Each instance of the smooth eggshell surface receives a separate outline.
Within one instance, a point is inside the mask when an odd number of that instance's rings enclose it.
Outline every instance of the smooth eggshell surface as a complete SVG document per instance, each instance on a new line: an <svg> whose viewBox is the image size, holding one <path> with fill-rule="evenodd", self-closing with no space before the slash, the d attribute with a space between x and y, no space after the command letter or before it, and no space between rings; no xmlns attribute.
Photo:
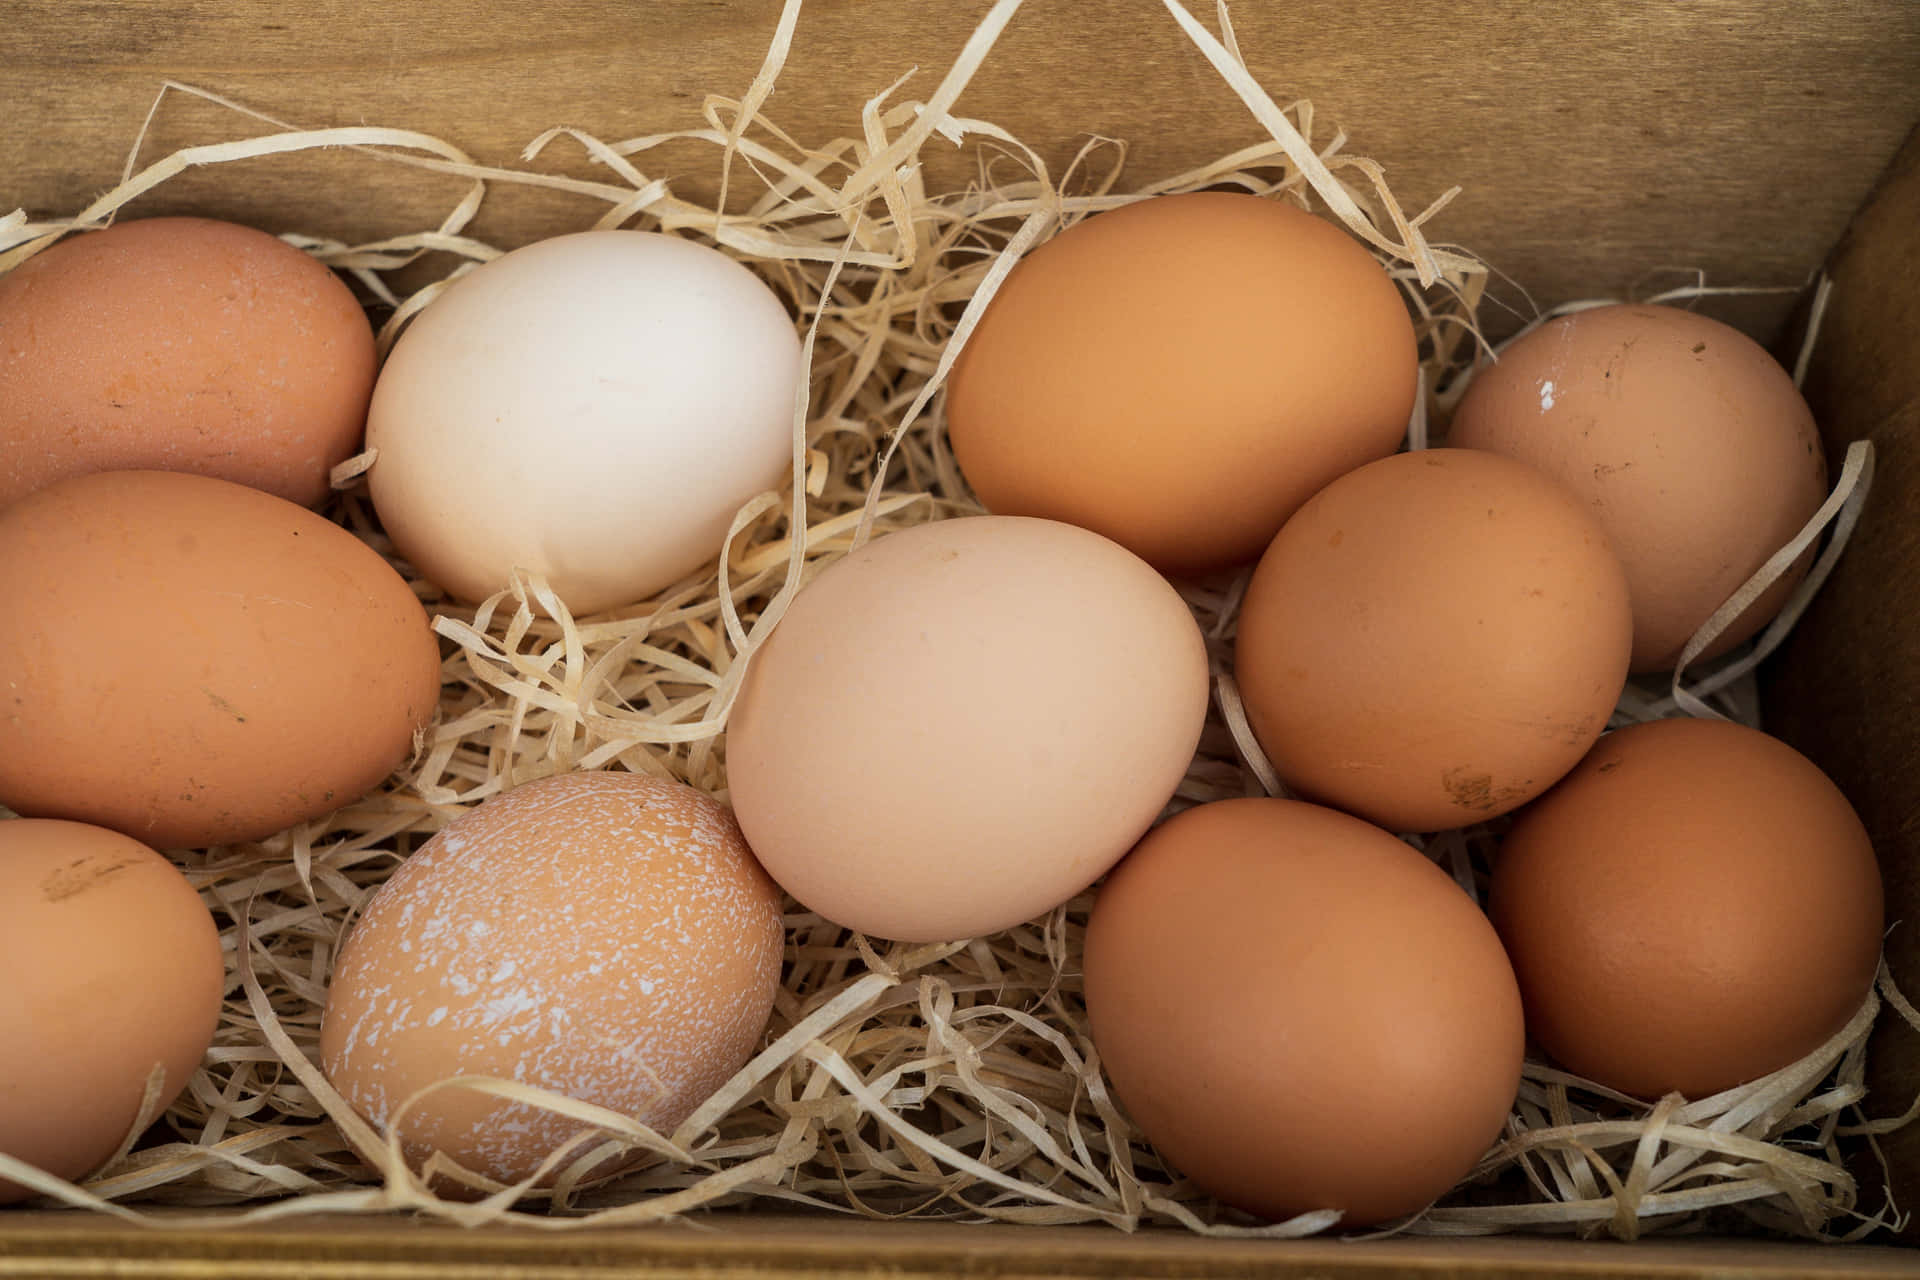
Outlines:
<svg viewBox="0 0 1920 1280"><path fill-rule="evenodd" d="M1785 370L1756 342L1723 323L1675 307L1621 305L1585 310L1551 321L1504 349L1497 363L1478 372L1458 407L1446 441L1451 445L1496 451L1536 466L1577 495L1603 525L1627 573L1635 617L1634 671L1671 668L1695 631L1814 514L1824 499L1828 480L1825 455L1812 414ZM1702 656L1717 656L1749 637L1773 617L1812 559L1809 553L1743 612Z"/></svg>
<svg viewBox="0 0 1920 1280"><path fill-rule="evenodd" d="M163 469L210 475L254 487L303 505L316 505L329 493L329 470L359 448L375 373L375 341L366 315L345 284L315 258L265 232L207 218L166 217L128 221L63 240L0 278L0 477L0 508L64 476L104 470Z"/></svg>
<svg viewBox="0 0 1920 1280"><path fill-rule="evenodd" d="M803 904L835 923L883 938L925 942L971 937L1012 926L1057 907L1103 874L1156 818L1191 763L1209 699L1207 661L1201 634L1181 596L1145 563L1098 534L1054 521L989 516L942 520L876 539L830 567L803 589L749 667L729 725L726 745L731 797L749 841L771 874Z"/></svg>
<svg viewBox="0 0 1920 1280"><path fill-rule="evenodd" d="M380 556L344 529L284 499L222 480L167 471L101 472L56 482L0 512L0 598L33 605L0 611L0 708L0 802L28 816L69 818L108 826L160 848L193 847L262 838L355 801L405 761L439 700L439 651L424 610L406 583Z"/></svg>
<svg viewBox="0 0 1920 1280"><path fill-rule="evenodd" d="M1117 1097L1156 1148L1181 1172L1227 1203L1272 1220L1319 1208L1343 1210L1342 1228L1368 1225L1420 1209L1463 1179L1499 1134L1518 1087L1524 1044L1520 996L1499 940L1480 909L1444 873L1407 845L1357 819L1317 806L1277 798L1215 802L1185 810L1154 830L1116 869L1097 897L1084 944L1085 992L1092 1036Z"/></svg>
<svg viewBox="0 0 1920 1280"><path fill-rule="evenodd" d="M1367 251L1341 227L1280 201L1236 193L1208 192L1157 197L1087 217L1033 251L1009 274L962 349L946 388L946 412L955 458L980 501L995 513L1053 518L1098 530L1170 574L1192 574L1254 561L1292 511L1334 477L1393 450L1405 434L1416 391L1416 340L1396 284Z"/></svg>
<svg viewBox="0 0 1920 1280"><path fill-rule="evenodd" d="M659 233L611 229L555 237L512 251L457 280L404 330L381 372L368 418L367 443L378 455L368 475L371 498L396 548L425 575L460 599L474 601L507 587L515 569L543 574L574 613L590 613L642 599L718 558L730 521L746 500L785 483L791 467L793 414L801 373L799 340L784 305L753 272L707 245Z"/></svg>
<svg viewBox="0 0 1920 1280"><path fill-rule="evenodd" d="M1723 721L1670 719L1630 727L1608 734L1563 782L1518 817L1496 855L1489 906L1520 978L1531 1034L1563 1067L1611 1088L1650 1099L1674 1090L1697 1099L1794 1063L1839 1030L1867 997L1880 957L1884 897L1875 855L1861 821L1831 780L1791 747L1759 731Z"/></svg>
<svg viewBox="0 0 1920 1280"><path fill-rule="evenodd" d="M778 890L759 868L726 807L679 782L625 773L590 772L549 777L490 799L434 836L379 889L345 943L333 974L321 1034L321 1061L330 1081L365 1116L383 1128L414 1093L457 1075L484 1075L513 1080L613 1109L669 1134L759 1047L778 986L784 939ZM454 1086L428 1094L400 1123L405 1150L417 1160L436 1148L476 1172L505 1183L522 1179L584 1126L550 1112Z"/></svg>
<svg viewBox="0 0 1920 1280"><path fill-rule="evenodd" d="M226 976L218 927L183 874L154 850L115 832L75 822L23 819L0 821L0 1017L0 1151L66 1180L80 1180L113 1155L135 1121L153 1068L165 1070L157 1105L170 1105L198 1067L216 1031ZM29 1195L25 1188L0 1178L0 1205Z"/></svg>
<svg viewBox="0 0 1920 1280"><path fill-rule="evenodd" d="M1305 796L1403 832L1465 826L1508 811L1545 789L1574 766L1603 730L1623 687L1631 638L1631 615L1624 575L1599 525L1574 499L1537 470L1495 454L1450 449L1403 453L1351 472L1308 502L1277 536L1252 577L1239 617L1234 668L1252 728L1283 782Z"/></svg>

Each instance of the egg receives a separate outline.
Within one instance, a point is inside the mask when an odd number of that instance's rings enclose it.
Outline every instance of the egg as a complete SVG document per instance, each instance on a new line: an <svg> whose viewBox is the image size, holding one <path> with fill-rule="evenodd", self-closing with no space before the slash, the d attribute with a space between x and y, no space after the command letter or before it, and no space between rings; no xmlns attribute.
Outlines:
<svg viewBox="0 0 1920 1280"><path fill-rule="evenodd" d="M329 987L321 1032L321 1060L329 1081L377 1127L399 1123L404 1149L417 1160L436 1150L503 1184L526 1178L586 1126L553 1113L455 1086L428 1094L400 1120L396 1109L421 1090L460 1075L485 1075L516 1081L612 1109L669 1134L759 1048L778 986L784 938L778 890L761 870L724 805L679 782L618 772L587 772L532 781L486 801L436 834L376 892L341 950Z"/></svg>
<svg viewBox="0 0 1920 1280"><path fill-rule="evenodd" d="M162 469L205 474L262 489L296 503L315 506L329 493L329 472L360 445L375 369L374 337L366 316L346 285L315 258L263 231L205 218L163 217L126 221L62 240L0 278L0 440L0 509L58 478L101 470Z"/></svg>
<svg viewBox="0 0 1920 1280"><path fill-rule="evenodd" d="M206 907L182 874L156 851L113 831L65 820L0 820L0 1012L0 1152L68 1181L80 1180L114 1155L138 1118L151 1073L163 1070L155 1105L168 1106L184 1089L210 1047L219 1019L226 972L218 930ZM0 1177L0 1205L30 1196L29 1189Z"/></svg>
<svg viewBox="0 0 1920 1280"><path fill-rule="evenodd" d="M991 933L1045 913L1092 884L1148 828L1180 784L1196 748L1210 693L1204 640L1182 597L1145 563L1107 539L1075 526L1033 518L982 516L937 521L878 538L832 565L801 591L750 664L729 722L725 744L731 799L748 840L774 878L807 907L837 924L886 939L933 942Z"/></svg>
<svg viewBox="0 0 1920 1280"><path fill-rule="evenodd" d="M574 613L591 613L643 599L716 560L732 517L755 494L782 486L790 472L795 398L803 376L797 332L783 304L750 270L705 244L660 233L610 229L562 236L518 248L456 280L405 329L380 374L369 413L366 441L376 456L368 475L371 499L398 550L425 575L461 600L474 601L507 587L515 569L542 574Z"/></svg>
<svg viewBox="0 0 1920 1280"><path fill-rule="evenodd" d="M183 473L132 470L61 479L0 512L0 598L33 604L0 612L0 803L26 816L67 818L106 826L163 849L260 839L355 801L405 761L438 704L440 653L423 608L404 580L380 556L340 526L283 499L224 480Z"/></svg>
<svg viewBox="0 0 1920 1280"><path fill-rule="evenodd" d="M1449 449L1404 453L1369 464L1331 484L1290 519L1259 562L1240 610L1233 666L1252 730L1283 783L1303 795L1400 831L1427 831L1466 825L1504 813L1540 793L1575 765L1602 732L1624 685L1632 626L1626 579L1600 525L1573 497L1534 468L1491 453Z"/></svg>
<svg viewBox="0 0 1920 1280"><path fill-rule="evenodd" d="M1171 575L1196 574L1255 561L1291 512L1334 477L1394 450L1405 434L1416 391L1416 342L1409 315L1390 276L1358 242L1334 224L1283 202L1240 193L1202 192L1154 198L1088 217L1038 247L1008 275L963 347L946 386L945 414L955 459L980 501L994 513L1054 518L1099 531Z"/></svg>
<svg viewBox="0 0 1920 1280"><path fill-rule="evenodd" d="M1695 1100L1788 1066L1838 1032L1865 1000L1878 968L1883 920L1883 888L1869 836L1839 789L1805 756L1760 731L1718 720L1671 719L1623 728L1606 736L1562 783L1518 817L1497 851L1489 907L1518 974L1530 1029L1543 1049L1568 1070L1621 1092L1650 1099L1675 1091Z"/></svg>
<svg viewBox="0 0 1920 1280"><path fill-rule="evenodd" d="M1576 312L1550 321L1505 349L1495 364L1478 371L1458 406L1446 442L1454 446L1491 450L1529 462L1579 496L1604 527L1627 572L1635 619L1633 670L1672 668L1692 634L1815 513L1826 496L1827 464L1813 416L1786 371L1750 337L1711 318L1667 306L1618 305ZM1810 552L1740 615L1701 656L1721 655L1752 635L1774 616L1808 567Z"/></svg>
<svg viewBox="0 0 1920 1280"><path fill-rule="evenodd" d="M1117 1098L1162 1156L1204 1190L1240 1209L1271 1220L1321 1208L1341 1210L1343 1227L1365 1226L1419 1210L1463 1179L1498 1136L1518 1089L1524 1044L1521 999L1498 938L1477 905L1430 861L1383 831L1336 811L1296 801L1260 798L1220 801L1187 809L1153 830L1112 874L1096 899L1084 942L1084 988L1091 1035Z"/></svg>

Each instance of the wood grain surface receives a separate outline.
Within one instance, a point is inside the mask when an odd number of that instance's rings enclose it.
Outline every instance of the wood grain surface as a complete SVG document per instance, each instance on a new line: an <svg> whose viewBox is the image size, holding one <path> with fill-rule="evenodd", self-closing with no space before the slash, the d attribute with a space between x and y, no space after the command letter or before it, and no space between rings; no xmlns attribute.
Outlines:
<svg viewBox="0 0 1920 1280"><path fill-rule="evenodd" d="M1834 297L1809 372L1806 393L1835 459L1849 440L1871 439L1876 446L1877 475L1859 527L1834 575L1766 672L1765 699L1769 727L1815 759L1853 800L1875 841L1887 894L1887 961L1911 997L1920 983L1920 443L1920 132L1915 132L1873 199L1849 229L1833 258ZM1885 1113L1920 1094L1920 1034L1892 1018L1882 1020L1871 1046L1869 1086ZM1883 1139L1905 1201L1920 1187L1920 1126L1911 1126ZM1863 1159L1858 1173L1871 1181L1879 1171ZM1920 1243L1920 1223L1914 1223L1904 1237Z"/></svg>
<svg viewBox="0 0 1920 1280"><path fill-rule="evenodd" d="M392 1219L313 1219L215 1232L132 1227L74 1214L0 1212L0 1280L81 1275L144 1278L338 1277L344 1280L523 1280L625 1276L719 1280L844 1276L902 1280L961 1275L979 1278L1240 1277L1311 1277L1315 1280L1597 1280L1626 1275L1641 1280L1857 1280L1917 1273L1914 1251L1870 1246L1838 1248L1725 1241L1640 1241L1631 1245L1519 1238L1259 1241L1200 1239L1173 1228L1127 1235L1104 1227L1037 1227L853 1221L783 1214L708 1214L687 1223L623 1230L590 1230L562 1235L522 1229L473 1229Z"/></svg>
<svg viewBox="0 0 1920 1280"><path fill-rule="evenodd" d="M1382 161L1399 199L1416 210L1456 183L1464 192L1434 227L1435 237L1470 246L1542 302L1649 291L1702 270L1710 283L1798 287L1820 260L1920 112L1920 5L1910 0L1693 0L1686 4L1492 0L1466 7L1354 0L1241 1L1233 17L1250 68L1278 98L1311 97L1326 127L1347 129L1350 150ZM756 72L779 10L773 0L569 0L538 6L333 0L151 0L141 3L7 0L0 28L0 208L69 215L114 181L163 78L185 79L302 125L386 124L437 132L485 161L508 162L540 129L564 122L616 139L696 123L703 94L741 94ZM1004 124L1062 165L1090 132L1128 140L1131 180L1165 176L1259 138L1255 123L1154 0L1029 0L959 104L962 112ZM984 0L810 0L769 115L809 143L856 132L859 104L917 66L905 94L928 94L988 6ZM253 164L244 178L191 176L145 199L138 212L193 211L352 239L418 226L458 198L456 183L411 183L402 195L379 164L340 155ZM578 199L532 194L497 201L475 231L509 245L580 224ZM179 98L162 109L143 156L257 131L256 125ZM1719 306L1719 313L1767 337L1788 312L1787 296ZM686 195L711 191L710 156L679 152L662 169ZM928 172L937 185L965 181L965 163L938 148Z"/></svg>

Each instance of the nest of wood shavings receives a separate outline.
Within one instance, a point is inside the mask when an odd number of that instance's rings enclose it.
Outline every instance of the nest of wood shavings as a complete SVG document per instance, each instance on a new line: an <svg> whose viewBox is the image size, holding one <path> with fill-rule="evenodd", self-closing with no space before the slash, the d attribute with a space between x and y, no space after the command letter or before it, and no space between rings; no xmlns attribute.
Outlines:
<svg viewBox="0 0 1920 1280"><path fill-rule="evenodd" d="M550 1189L471 1184L476 1199L446 1200L382 1137L355 1116L314 1065L329 968L345 929L387 874L433 832L485 797L554 771L619 768L673 777L725 798L724 725L744 664L809 577L872 535L976 510L943 438L935 393L975 318L1018 256L1081 216L1155 194L1225 186L1298 203L1341 222L1373 248L1407 293L1421 344L1423 390L1408 443L1426 446L1428 413L1445 413L1476 354L1487 271L1474 257L1430 244L1423 227L1447 200L1409 218L1375 166L1319 127L1311 103L1275 103L1241 64L1224 3L1216 35L1172 0L1166 12L1248 106L1247 147L1151 188L1123 189L1124 145L1094 138L1062 174L1003 130L955 111L961 91L1019 5L1001 0L925 100L897 100L901 85L865 105L862 137L802 146L763 114L800 7L788 0L759 76L740 99L708 97L699 126L615 143L559 128L530 142L522 169L481 166L449 142L388 128L298 129L181 84L162 92L211 98L274 131L128 166L126 181L68 221L0 218L0 270L113 214L182 171L328 148L356 148L384 188L431 174L468 178L467 193L435 227L369 244L286 237L359 282L382 324L382 351L445 281L501 252L464 234L480 205L537 186L578 196L581 226L662 229L711 242L751 265L790 303L808 340L811 398L794 423L794 485L744 506L711 568L642 605L575 619L540 581L523 581L473 610L450 602L396 559L433 614L446 656L442 704L429 740L401 776L351 807L263 842L176 855L221 923L231 971L222 1024L203 1068L163 1117L170 1138L132 1149L78 1188L0 1156L0 1173L71 1205L174 1226L205 1221L197 1215L148 1216L143 1206L225 1206L220 1223L328 1211L410 1209L461 1222L508 1220L548 1228L663 1220L695 1209L764 1201L866 1215L1181 1226L1210 1234L1301 1235L1335 1226L1332 1212L1264 1226L1210 1201L1161 1162L1107 1092L1087 1029L1077 969L1090 892L1039 921L987 938L936 946L873 945L789 904L787 969L763 1052L674 1135L506 1080L472 1084L596 1123L600 1135L555 1155ZM1835 1144L1906 1123L1862 1116L1865 1038L1884 1001L1917 1026L1920 1018L1886 976L1845 1030L1802 1063L1716 1098L1647 1106L1531 1063L1506 1134L1466 1186L1395 1230L1439 1233L1701 1229L1730 1207L1765 1228L1825 1239L1865 1234L1891 1213L1864 1214ZM1692 652L1829 526L1828 550L1779 625L1695 683L1629 689L1619 720L1683 713L1752 717L1750 670L1825 577L1865 494L1872 454L1857 449L1827 509L1704 629ZM1184 589L1211 647L1218 704L1171 808L1278 789L1251 738L1226 666L1244 575ZM667 142L706 144L723 185L755 193L745 213L687 202L641 166ZM1486 827L1413 840L1477 894L1495 832ZM931 145L972 147L979 178L966 192L926 191L916 160ZM366 458L340 469L332 515L392 559L359 483ZM610 175L590 182L541 168L542 154L560 144L581 148ZM583 1177L611 1145L653 1153L641 1169L608 1183ZM393 283L422 264L450 265L441 281L409 293Z"/></svg>

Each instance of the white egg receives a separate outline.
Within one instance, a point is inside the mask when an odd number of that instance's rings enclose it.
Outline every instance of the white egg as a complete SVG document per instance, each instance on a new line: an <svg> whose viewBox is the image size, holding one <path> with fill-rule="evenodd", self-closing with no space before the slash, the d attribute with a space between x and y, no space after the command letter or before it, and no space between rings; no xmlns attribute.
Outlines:
<svg viewBox="0 0 1920 1280"><path fill-rule="evenodd" d="M790 468L793 405L801 369L800 342L784 305L757 276L713 247L660 233L614 230L567 235L531 244L485 264L455 282L409 324L378 377L367 424L367 445L378 453L368 474L372 502L398 550L429 578L462 600L477 600L507 586L515 569L543 574L574 613L595 612L646 598L717 558L733 514L757 493L780 487Z"/></svg>

